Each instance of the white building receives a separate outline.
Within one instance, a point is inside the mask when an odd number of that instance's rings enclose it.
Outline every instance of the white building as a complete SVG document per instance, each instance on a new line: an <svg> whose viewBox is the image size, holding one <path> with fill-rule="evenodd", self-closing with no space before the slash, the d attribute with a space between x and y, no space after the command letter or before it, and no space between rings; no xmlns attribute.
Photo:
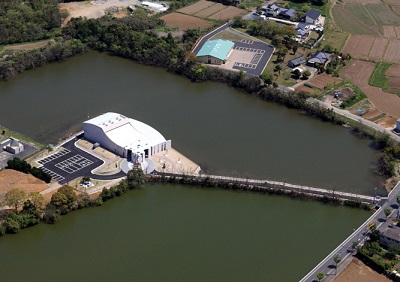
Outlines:
<svg viewBox="0 0 400 282"><path fill-rule="evenodd" d="M8 152L13 154L17 154L23 152L24 150L24 145L18 140L14 138L10 138L11 140L3 149Z"/></svg>
<svg viewBox="0 0 400 282"><path fill-rule="evenodd" d="M147 163L145 159L157 153L171 148L171 140L166 140L158 131L146 124L136 120L129 118L117 113L108 112L83 123L84 137L93 142L98 143L103 147L116 154L127 159L135 164L140 163L143 169L147 167Z"/></svg>

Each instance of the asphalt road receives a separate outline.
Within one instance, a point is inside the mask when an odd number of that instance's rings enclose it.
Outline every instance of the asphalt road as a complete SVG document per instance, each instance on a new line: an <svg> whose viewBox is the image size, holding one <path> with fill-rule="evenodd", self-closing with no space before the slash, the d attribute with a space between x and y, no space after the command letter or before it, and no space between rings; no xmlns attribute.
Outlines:
<svg viewBox="0 0 400 282"><path fill-rule="evenodd" d="M388 133L395 141L400 142L400 136L399 136L395 134L390 130L386 129L383 127L375 123L365 119L359 116L352 114L345 110L340 109L327 104L314 98L309 98L307 101L311 103L315 103L325 108L332 109L336 113L340 115L344 116L353 120L358 121L368 126L377 130L377 131L384 132Z"/></svg>
<svg viewBox="0 0 400 282"><path fill-rule="evenodd" d="M387 228L391 221L385 221L386 215L385 217L384 211L387 207L393 209L391 216L396 213L398 206L396 200L397 200L397 196L400 192L400 181L390 193L387 199L383 198L376 204L381 207L357 229L322 261L302 279L299 282L311 282L318 281L317 277L317 273L321 272L325 274L325 277L323 281L332 281L336 276L336 274L343 270L350 262L350 258L354 251L352 247L353 242L356 242L360 245L364 243L368 238L368 224L371 222L376 222L378 229L382 232ZM338 256L341 260L336 271L333 257Z"/></svg>

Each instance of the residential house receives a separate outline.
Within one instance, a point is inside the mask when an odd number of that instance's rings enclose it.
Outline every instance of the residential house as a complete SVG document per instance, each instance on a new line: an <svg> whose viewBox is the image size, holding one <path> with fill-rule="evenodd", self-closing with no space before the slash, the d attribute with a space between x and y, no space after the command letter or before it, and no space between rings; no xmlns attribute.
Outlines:
<svg viewBox="0 0 400 282"><path fill-rule="evenodd" d="M304 23L300 23L294 28L297 33L296 37L300 40L309 35L309 25Z"/></svg>
<svg viewBox="0 0 400 282"><path fill-rule="evenodd" d="M321 13L318 11L314 9L310 9L310 10L301 16L301 21L302 21L309 24L316 24L316 23L320 18L321 17Z"/></svg>
<svg viewBox="0 0 400 282"><path fill-rule="evenodd" d="M318 51L314 53L307 62L310 65L315 66L316 64L319 65L325 65L328 61L330 58L332 54L330 53L322 52Z"/></svg>
<svg viewBox="0 0 400 282"><path fill-rule="evenodd" d="M294 21L295 18L297 14L297 11L291 8L289 9L285 9L285 11L281 11L281 14L280 12L279 17L281 17L283 19L287 20Z"/></svg>
<svg viewBox="0 0 400 282"><path fill-rule="evenodd" d="M295 58L288 61L288 65L290 68L294 68L300 66L300 65L305 63L306 61L306 59L302 56Z"/></svg>
<svg viewBox="0 0 400 282"><path fill-rule="evenodd" d="M380 234L379 243L384 246L386 247L390 247L390 245L395 245L400 246L400 227L395 226L391 228L388 228L383 232Z"/></svg>

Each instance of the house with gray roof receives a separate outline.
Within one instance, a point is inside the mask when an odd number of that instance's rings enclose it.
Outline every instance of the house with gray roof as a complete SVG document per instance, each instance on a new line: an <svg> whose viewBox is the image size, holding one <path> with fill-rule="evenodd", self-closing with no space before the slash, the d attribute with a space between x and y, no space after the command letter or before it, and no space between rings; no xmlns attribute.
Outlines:
<svg viewBox="0 0 400 282"><path fill-rule="evenodd" d="M299 56L301 57L298 57L288 61L288 65L290 68L294 68L300 66L300 65L305 63L306 61L306 60L303 56Z"/></svg>
<svg viewBox="0 0 400 282"><path fill-rule="evenodd" d="M390 245L395 245L400 246L400 227L395 226L391 228L388 228L383 232L380 234L379 243L384 246L386 247L390 247Z"/></svg>
<svg viewBox="0 0 400 282"><path fill-rule="evenodd" d="M310 9L310 10L301 16L301 21L302 21L309 24L314 24L320 19L321 15L322 14L318 11L314 9Z"/></svg>
<svg viewBox="0 0 400 282"><path fill-rule="evenodd" d="M297 11L291 8L289 9L285 9L285 11L283 11L279 14L279 18L280 17L284 19L293 21L295 18L297 14Z"/></svg>
<svg viewBox="0 0 400 282"><path fill-rule="evenodd" d="M308 64L313 66L317 64L318 65L325 65L328 61L330 58L332 54L330 53L317 51L317 52L314 53L307 62Z"/></svg>

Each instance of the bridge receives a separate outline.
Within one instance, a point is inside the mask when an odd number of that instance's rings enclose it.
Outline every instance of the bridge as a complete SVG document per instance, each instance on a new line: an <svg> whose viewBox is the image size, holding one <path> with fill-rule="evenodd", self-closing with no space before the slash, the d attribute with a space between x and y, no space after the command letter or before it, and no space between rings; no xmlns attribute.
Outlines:
<svg viewBox="0 0 400 282"><path fill-rule="evenodd" d="M286 182L282 182L269 180L256 179L221 176L216 175L202 174L198 176L190 175L177 174L161 173L157 172L152 174L155 176L174 177L178 179L186 178L190 178L198 180L199 182L208 179L218 182L228 183L235 184L250 185L258 188L267 190L269 189L286 191L288 192L292 191L308 195L323 197L326 196L334 199L347 200L357 201L370 204L375 203L375 197L345 192L337 191L314 187L292 184Z"/></svg>

